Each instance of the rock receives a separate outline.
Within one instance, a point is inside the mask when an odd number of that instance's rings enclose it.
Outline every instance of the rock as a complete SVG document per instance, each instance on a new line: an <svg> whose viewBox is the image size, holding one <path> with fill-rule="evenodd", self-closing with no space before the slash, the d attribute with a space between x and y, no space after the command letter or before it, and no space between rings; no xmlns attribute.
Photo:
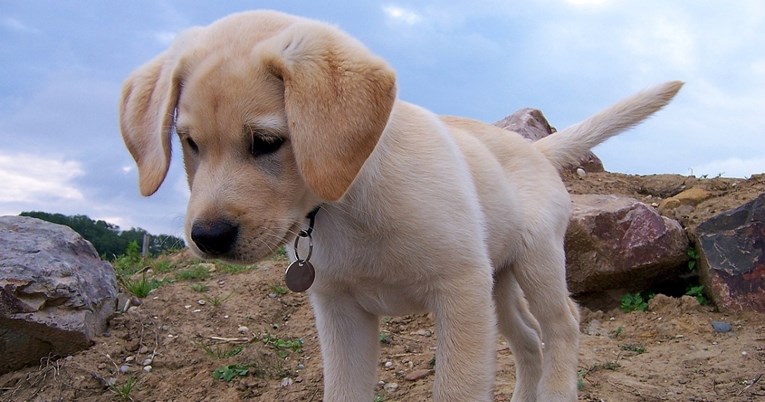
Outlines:
<svg viewBox="0 0 765 402"><path fill-rule="evenodd" d="M548 122L540 110L529 108L525 108L517 111L501 120L494 123L495 126L515 132L532 141L536 141L557 131L548 123ZM589 151L588 155L581 159L579 164L572 168L581 168L587 172L604 172L603 165L599 158Z"/></svg>
<svg viewBox="0 0 765 402"><path fill-rule="evenodd" d="M699 255L699 275L705 291L720 309L737 311L750 310L765 312L765 193L759 197L735 209L721 213L698 225L695 231Z"/></svg>
<svg viewBox="0 0 765 402"><path fill-rule="evenodd" d="M728 323L720 321L712 321L711 324L715 332L722 333L730 332L732 329L732 325Z"/></svg>
<svg viewBox="0 0 765 402"><path fill-rule="evenodd" d="M0 374L26 366L39 364L39 358L50 355L70 355L91 345L94 338L104 332L107 326L107 319L115 312L117 291L116 276L110 264L101 261L93 246L70 228L29 217L5 216L0 219L0 289Z"/></svg>
<svg viewBox="0 0 765 402"><path fill-rule="evenodd" d="M288 377L281 378L280 385L282 388L286 388L290 386L294 383L294 380L292 378Z"/></svg>
<svg viewBox="0 0 765 402"><path fill-rule="evenodd" d="M666 278L688 260L687 252L688 240L679 222L661 216L652 208L635 199L612 195L572 195L573 213L566 235L567 278L570 291L577 294L623 288L642 289L657 278Z"/></svg>
<svg viewBox="0 0 765 402"><path fill-rule="evenodd" d="M713 194L703 188L693 187L661 201L658 206L659 210L663 213L668 210L677 208L681 206L689 206L694 207L698 204L712 197Z"/></svg>
<svg viewBox="0 0 765 402"><path fill-rule="evenodd" d="M431 374L432 370L428 369L418 369L420 370L416 370L409 373L405 376L405 380L410 381L417 381L417 380L425 377Z"/></svg>
<svg viewBox="0 0 765 402"><path fill-rule="evenodd" d="M383 387L384 390L388 393L394 393L398 390L399 386L399 384L391 382L392 383L386 383Z"/></svg>

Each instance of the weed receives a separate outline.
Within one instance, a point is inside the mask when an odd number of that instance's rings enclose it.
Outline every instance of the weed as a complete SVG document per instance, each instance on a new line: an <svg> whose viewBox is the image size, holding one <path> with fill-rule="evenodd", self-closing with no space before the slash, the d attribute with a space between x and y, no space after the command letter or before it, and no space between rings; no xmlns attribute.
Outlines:
<svg viewBox="0 0 765 402"><path fill-rule="evenodd" d="M688 263L688 267L690 271L695 271L697 267L700 256L698 252L697 252L695 248L688 248L687 252L687 256L689 257Z"/></svg>
<svg viewBox="0 0 765 402"><path fill-rule="evenodd" d="M165 284L165 281L155 279L146 277L145 271L138 280L134 280L127 277L120 277L120 281L124 288L130 293L140 298L145 298L154 290Z"/></svg>
<svg viewBox="0 0 765 402"><path fill-rule="evenodd" d="M213 378L224 381L229 382L234 378L238 376L242 377L246 376L249 372L250 368L248 366L239 364L235 364L229 365L222 366L216 369L213 373Z"/></svg>
<svg viewBox="0 0 765 402"><path fill-rule="evenodd" d="M272 293L278 296L282 296L288 293L288 289L285 287L278 284L275 284L270 287L271 294Z"/></svg>
<svg viewBox="0 0 765 402"><path fill-rule="evenodd" d="M428 363L428 368L430 369L434 369L435 367L436 361L436 357L434 356Z"/></svg>
<svg viewBox="0 0 765 402"><path fill-rule="evenodd" d="M257 336L255 339L260 341L265 345L276 349L277 353L281 358L285 358L290 350L291 352L302 353L302 349L304 342L302 338L280 338L272 336L267 333L262 335L258 338Z"/></svg>
<svg viewBox="0 0 765 402"><path fill-rule="evenodd" d="M217 268L222 272L230 274L236 274L245 272L257 269L257 265L242 265L223 263L217 263Z"/></svg>
<svg viewBox="0 0 765 402"><path fill-rule="evenodd" d="M709 301L703 292L705 286L701 285L694 286L690 284L687 289L685 294L696 298L700 305L708 305Z"/></svg>
<svg viewBox="0 0 765 402"><path fill-rule="evenodd" d="M218 295L211 297L205 297L205 300L209 303L214 307L219 307L227 300L232 296L230 293L228 296L222 297Z"/></svg>
<svg viewBox="0 0 765 402"><path fill-rule="evenodd" d="M380 343L388 345L392 343L391 336L391 334L387 332L383 331L382 330L379 334L378 338Z"/></svg>
<svg viewBox="0 0 765 402"><path fill-rule="evenodd" d="M614 330L609 333L609 336L612 338L618 338L623 332L624 329L621 325Z"/></svg>
<svg viewBox="0 0 765 402"><path fill-rule="evenodd" d="M120 385L114 385L110 386L110 390L119 398L124 401L131 401L133 400L130 394L139 380L135 377L129 377L124 384Z"/></svg>
<svg viewBox="0 0 765 402"><path fill-rule="evenodd" d="M194 283L190 286L193 291L201 293L209 290L209 286L206 285L202 283Z"/></svg>
<svg viewBox="0 0 765 402"><path fill-rule="evenodd" d="M136 241L133 241L128 244L125 255L119 257L112 261L112 265L117 275L125 277L132 275L139 271L142 267L143 263L143 259L140 254L140 247Z"/></svg>
<svg viewBox="0 0 765 402"><path fill-rule="evenodd" d="M648 308L648 301L653 297L652 293L646 296L640 293L633 294L627 293L621 297L620 303L620 307L623 312L642 311L646 311Z"/></svg>
<svg viewBox="0 0 765 402"><path fill-rule="evenodd" d="M176 279L181 280L204 280L210 278L210 272L205 266L199 265L195 265L186 269L179 271L175 274Z"/></svg>
<svg viewBox="0 0 765 402"><path fill-rule="evenodd" d="M637 354L640 354L645 353L645 347L641 345L637 344L624 344L620 346L621 350L633 352Z"/></svg>
<svg viewBox="0 0 765 402"><path fill-rule="evenodd" d="M284 260L288 259L286 248L283 244L276 251L272 257L272 260Z"/></svg>
<svg viewBox="0 0 765 402"><path fill-rule="evenodd" d="M588 371L584 369L581 369L577 371L577 388L578 392L583 390L585 386L584 377L588 372Z"/></svg>
<svg viewBox="0 0 765 402"><path fill-rule="evenodd" d="M224 359L228 358L233 357L241 353L244 348L243 346L237 346L229 348L225 348L218 345L212 346L201 343L196 343L196 345L206 352L209 356L214 357L218 359Z"/></svg>
<svg viewBox="0 0 765 402"><path fill-rule="evenodd" d="M385 401L385 397L379 394L375 394L373 402L383 402Z"/></svg>
<svg viewBox="0 0 765 402"><path fill-rule="evenodd" d="M170 261L169 261L165 259L155 259L155 260L151 262L151 266L154 271L158 273L166 273L170 271L174 268Z"/></svg>

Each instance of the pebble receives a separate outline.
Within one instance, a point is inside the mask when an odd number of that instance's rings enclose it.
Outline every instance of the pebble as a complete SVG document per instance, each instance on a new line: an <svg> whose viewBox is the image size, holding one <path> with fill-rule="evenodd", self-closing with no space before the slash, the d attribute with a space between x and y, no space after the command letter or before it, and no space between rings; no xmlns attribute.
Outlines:
<svg viewBox="0 0 765 402"><path fill-rule="evenodd" d="M125 358L125 362L127 363L131 362L136 359L135 358L134 356L128 356Z"/></svg>
<svg viewBox="0 0 765 402"><path fill-rule="evenodd" d="M581 167L576 169L576 173L580 178L584 178L586 175L586 171L582 168Z"/></svg>
<svg viewBox="0 0 765 402"><path fill-rule="evenodd" d="M422 369L414 371L413 371L409 373L405 376L405 380L410 381L415 381L419 379L423 378L431 374L431 370L427 369Z"/></svg>
<svg viewBox="0 0 765 402"><path fill-rule="evenodd" d="M249 328L246 326L240 326L239 325L238 332L243 334L249 332Z"/></svg>
<svg viewBox="0 0 765 402"><path fill-rule="evenodd" d="M147 373L148 373L152 371L152 366L150 365L146 365L145 367L144 365L143 371Z"/></svg>
<svg viewBox="0 0 765 402"><path fill-rule="evenodd" d="M197 301L197 304L200 305L205 305L206 303L206 301L202 299L201 299Z"/></svg>
<svg viewBox="0 0 765 402"><path fill-rule="evenodd" d="M125 373L129 372L131 368L129 365L123 365L119 367L119 372L124 374Z"/></svg>
<svg viewBox="0 0 765 402"><path fill-rule="evenodd" d="M293 384L294 382L294 380L293 379L289 377L286 377L281 380L280 385L283 388L285 388Z"/></svg>
<svg viewBox="0 0 765 402"><path fill-rule="evenodd" d="M423 329L421 329L410 333L413 335L415 335L429 337L432 335L431 331Z"/></svg>
<svg viewBox="0 0 765 402"><path fill-rule="evenodd" d="M142 361L142 366L150 366L152 364L153 360L151 358L147 358Z"/></svg>
<svg viewBox="0 0 765 402"><path fill-rule="evenodd" d="M391 382L392 383L386 383L383 387L385 391L389 393L393 393L396 392L399 387L399 384Z"/></svg>
<svg viewBox="0 0 765 402"><path fill-rule="evenodd" d="M393 362L389 361L385 362L384 365L385 369L391 369L393 366Z"/></svg>
<svg viewBox="0 0 765 402"><path fill-rule="evenodd" d="M720 321L712 321L711 324L715 332L722 333L730 332L732 329L732 325L728 323Z"/></svg>

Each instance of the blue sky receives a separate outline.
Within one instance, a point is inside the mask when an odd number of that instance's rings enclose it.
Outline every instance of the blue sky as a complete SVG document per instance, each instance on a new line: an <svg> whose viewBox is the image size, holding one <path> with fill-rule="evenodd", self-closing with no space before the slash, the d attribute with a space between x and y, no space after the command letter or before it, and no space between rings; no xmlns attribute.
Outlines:
<svg viewBox="0 0 765 402"><path fill-rule="evenodd" d="M118 130L117 107L122 80L135 68L166 48L178 32L195 25L205 25L229 13L256 8L275 9L336 24L363 42L397 69L399 97L442 114L463 115L492 123L523 107L540 108L555 127L565 127L633 92L662 81L680 79L688 83L674 103L640 127L611 140L595 149L609 171L637 174L670 173L741 177L765 171L765 3L761 0L720 1L650 0L543 0L534 2L425 0L408 1L74 1L0 0L0 216L30 210L86 215L118 224L123 228L142 227L152 232L181 235L188 190L178 154L161 191L149 198L139 197L134 163L124 147Z"/></svg>

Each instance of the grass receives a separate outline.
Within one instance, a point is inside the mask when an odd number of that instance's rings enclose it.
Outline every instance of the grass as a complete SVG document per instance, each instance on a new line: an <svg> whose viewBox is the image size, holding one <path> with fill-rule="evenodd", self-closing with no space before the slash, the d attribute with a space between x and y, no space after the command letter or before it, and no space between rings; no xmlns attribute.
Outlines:
<svg viewBox="0 0 765 402"><path fill-rule="evenodd" d="M178 280L188 281L197 280L203 280L208 279L211 275L210 271L204 266L200 265L194 265L190 267L179 271L175 273L175 278Z"/></svg>
<svg viewBox="0 0 765 402"><path fill-rule="evenodd" d="M194 283L189 287L194 291L200 293L201 293L205 292L209 290L209 286L206 285L202 283Z"/></svg>
<svg viewBox="0 0 765 402"><path fill-rule="evenodd" d="M259 341L263 344L276 350L278 355L283 359L287 356L289 351L297 353L302 353L302 349L304 342L302 338L281 338L273 336L267 333L253 339Z"/></svg>
<svg viewBox="0 0 765 402"><path fill-rule="evenodd" d="M646 352L645 347L641 345L637 344L624 344L620 346L621 351L622 350L632 352L637 354L641 354Z"/></svg>
<svg viewBox="0 0 765 402"><path fill-rule="evenodd" d="M383 331L382 330L379 334L378 338L380 343L388 345L392 343L391 336L391 334L387 332Z"/></svg>
<svg viewBox="0 0 765 402"><path fill-rule="evenodd" d="M209 303L214 307L218 307L220 306L232 296L230 293L228 296L222 297L218 295L211 297L205 297L205 300Z"/></svg>
<svg viewBox="0 0 765 402"><path fill-rule="evenodd" d="M134 377L129 377L124 384L120 385L114 385L110 386L110 390L120 399L124 401L132 401L131 393L138 381L138 378Z"/></svg>
<svg viewBox="0 0 765 402"><path fill-rule="evenodd" d="M238 346L230 347L226 348L219 345L212 346L201 343L195 344L204 351L208 355L215 358L220 359L224 359L233 357L239 354L243 351L244 347L242 346Z"/></svg>
<svg viewBox="0 0 765 402"><path fill-rule="evenodd" d="M703 291L704 291L704 286L702 285L693 286L695 285L690 285L687 289L685 294L696 298L700 305L705 305L709 304L709 298L708 300Z"/></svg>
<svg viewBox="0 0 765 402"><path fill-rule="evenodd" d="M130 293L140 298L145 298L154 290L160 287L166 283L166 281L154 279L155 278L147 278L146 273L143 273L140 279L136 280L125 277L120 277L120 281L125 289Z"/></svg>
<svg viewBox="0 0 765 402"><path fill-rule="evenodd" d="M270 289L271 293L275 294L278 296L282 296L287 294L289 290L285 287L278 284L273 284L275 285L271 285Z"/></svg>
<svg viewBox="0 0 765 402"><path fill-rule="evenodd" d="M241 265L225 263L218 262L216 265L218 270L224 273L233 274L237 274L251 271L257 269L257 265Z"/></svg>

